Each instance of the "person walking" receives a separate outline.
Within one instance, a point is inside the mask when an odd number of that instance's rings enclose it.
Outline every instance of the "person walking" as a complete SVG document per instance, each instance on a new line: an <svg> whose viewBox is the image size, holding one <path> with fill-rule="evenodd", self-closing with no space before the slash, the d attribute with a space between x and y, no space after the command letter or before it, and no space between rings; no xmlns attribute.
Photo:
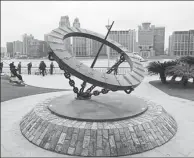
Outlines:
<svg viewBox="0 0 194 158"><path fill-rule="evenodd" d="M44 61L41 61L40 65L39 66L40 71L43 76L45 76L46 64L45 65Z"/></svg>
<svg viewBox="0 0 194 158"><path fill-rule="evenodd" d="M19 62L18 67L18 71L20 75L21 73L21 62Z"/></svg>
<svg viewBox="0 0 194 158"><path fill-rule="evenodd" d="M2 73L3 69L3 62L1 62L0 65L0 73Z"/></svg>
<svg viewBox="0 0 194 158"><path fill-rule="evenodd" d="M51 62L50 67L50 74L52 75L53 74L53 70L54 66L53 62Z"/></svg>
<svg viewBox="0 0 194 158"><path fill-rule="evenodd" d="M30 74L31 76L31 72L32 64L31 62L27 64L28 70L28 76Z"/></svg>

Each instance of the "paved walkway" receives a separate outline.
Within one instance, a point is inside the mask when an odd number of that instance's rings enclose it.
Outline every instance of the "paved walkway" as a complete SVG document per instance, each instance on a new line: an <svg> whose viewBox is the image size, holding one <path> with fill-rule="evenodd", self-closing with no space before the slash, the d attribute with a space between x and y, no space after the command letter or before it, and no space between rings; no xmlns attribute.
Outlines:
<svg viewBox="0 0 194 158"><path fill-rule="evenodd" d="M178 125L178 130L175 136L172 140L160 147L144 153L133 155L138 157L143 156L148 157L155 156L159 157L166 156L182 157L185 156L194 157L194 144L193 146L194 138L194 117L193 113L194 109L194 102L187 100L169 96L163 92L157 89L148 83L149 80L153 80L159 77L153 77L146 77L143 82L133 93L136 95L142 96L163 106L166 111L174 117ZM47 157L59 156L64 157L64 155L59 154L48 151L40 148L32 144L25 139L22 135L19 128L19 124L23 116L29 111L38 103L50 97L55 96L60 96L70 92L53 92L55 93L40 94L16 99L7 101L1 103L1 157L10 156L23 156L34 157L38 156ZM57 83L56 79L54 83ZM122 91L117 93L123 93ZM46 78L44 80L46 83ZM56 86L52 88L57 88Z"/></svg>

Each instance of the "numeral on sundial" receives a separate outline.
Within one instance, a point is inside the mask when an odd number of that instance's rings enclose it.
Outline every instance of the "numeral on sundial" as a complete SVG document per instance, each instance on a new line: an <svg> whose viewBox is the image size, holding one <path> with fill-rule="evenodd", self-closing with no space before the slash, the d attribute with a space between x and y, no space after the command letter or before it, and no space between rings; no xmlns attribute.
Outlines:
<svg viewBox="0 0 194 158"><path fill-rule="evenodd" d="M67 56L63 58L66 60L68 60L72 58L74 56L68 56L70 57Z"/></svg>
<svg viewBox="0 0 194 158"><path fill-rule="evenodd" d="M76 64L76 69L78 69L79 71L80 67L84 64L82 63L78 64Z"/></svg>

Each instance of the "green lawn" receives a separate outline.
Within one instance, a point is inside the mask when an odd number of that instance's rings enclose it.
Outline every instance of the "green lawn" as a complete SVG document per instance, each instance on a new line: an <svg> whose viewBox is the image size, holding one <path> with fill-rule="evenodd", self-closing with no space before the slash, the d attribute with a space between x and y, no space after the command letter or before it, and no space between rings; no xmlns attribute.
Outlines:
<svg viewBox="0 0 194 158"><path fill-rule="evenodd" d="M179 82L178 81L174 83L172 83L162 84L160 80L155 80L157 81L150 81L149 83L155 87L166 93L171 96L177 97L190 100L194 101L194 84L190 82L189 82L187 86L185 87Z"/></svg>
<svg viewBox="0 0 194 158"><path fill-rule="evenodd" d="M37 87L29 86L28 85L24 87L14 86L13 85L9 83L9 77L3 76L1 76L1 102L21 97L32 95L44 93L55 92L61 91L65 91L66 90L58 89L41 88Z"/></svg>

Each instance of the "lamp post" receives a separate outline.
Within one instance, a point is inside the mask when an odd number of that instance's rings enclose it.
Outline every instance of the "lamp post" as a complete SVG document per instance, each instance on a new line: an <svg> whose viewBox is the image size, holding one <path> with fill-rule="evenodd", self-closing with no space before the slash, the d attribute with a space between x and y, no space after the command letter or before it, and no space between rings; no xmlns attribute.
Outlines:
<svg viewBox="0 0 194 158"><path fill-rule="evenodd" d="M188 57L190 54L190 29L189 31L188 44Z"/></svg>

